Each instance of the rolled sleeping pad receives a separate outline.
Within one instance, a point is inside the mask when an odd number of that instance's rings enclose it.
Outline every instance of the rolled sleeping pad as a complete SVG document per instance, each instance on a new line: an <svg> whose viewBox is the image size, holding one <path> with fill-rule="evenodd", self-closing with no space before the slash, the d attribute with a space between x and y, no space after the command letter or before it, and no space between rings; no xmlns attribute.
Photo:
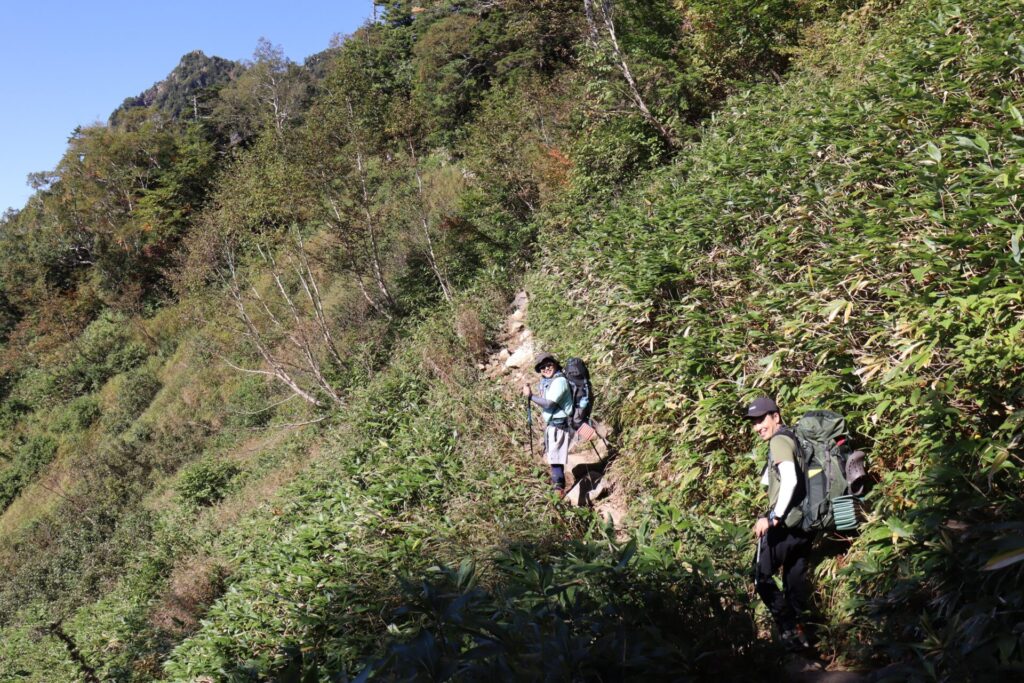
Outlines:
<svg viewBox="0 0 1024 683"><path fill-rule="evenodd" d="M850 531L854 530L858 527L863 515L860 509L861 504L859 499L856 496L849 495L837 497L833 501L833 514L836 531Z"/></svg>

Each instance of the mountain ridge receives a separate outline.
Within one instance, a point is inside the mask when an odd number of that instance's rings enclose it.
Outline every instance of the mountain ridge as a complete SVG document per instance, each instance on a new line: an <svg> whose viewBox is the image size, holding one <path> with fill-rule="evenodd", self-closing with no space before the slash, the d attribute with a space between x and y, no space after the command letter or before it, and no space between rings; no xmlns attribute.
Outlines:
<svg viewBox="0 0 1024 683"><path fill-rule="evenodd" d="M235 79L245 68L243 64L216 56L209 57L201 50L193 50L183 55L177 64L166 77L158 81L138 95L126 98L119 107L112 112L108 119L108 125L117 126L132 109L151 107L175 120L198 116L198 101L205 91L225 84Z"/></svg>

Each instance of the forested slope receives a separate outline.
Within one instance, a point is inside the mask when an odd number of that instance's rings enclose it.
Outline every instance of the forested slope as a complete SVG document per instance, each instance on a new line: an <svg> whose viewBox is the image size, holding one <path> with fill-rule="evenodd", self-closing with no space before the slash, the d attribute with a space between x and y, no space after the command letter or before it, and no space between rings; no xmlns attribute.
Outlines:
<svg viewBox="0 0 1024 683"><path fill-rule="evenodd" d="M999 680L1024 666L1020 371L1024 363L1019 166L1024 137L1020 6L1008 0L909 0L904 3L577 2L569 1L379 2L383 18L300 67L263 42L251 62L205 91L197 81L171 103L120 108L109 125L77 130L58 169L36 177L37 195L0 225L0 456L0 680L339 680L358 675L384 680L695 680L785 677L749 580L752 517L763 506L752 436L739 416L746 400L775 394L788 417L821 405L845 412L877 478L870 521L855 540L821 545L815 582L819 649L838 663L895 680ZM480 371L498 339L508 301L521 285L531 293L530 325L551 350L592 361L602 419L614 426L615 477L630 499L627 542L587 511L554 504L541 465L528 457L522 404Z"/></svg>

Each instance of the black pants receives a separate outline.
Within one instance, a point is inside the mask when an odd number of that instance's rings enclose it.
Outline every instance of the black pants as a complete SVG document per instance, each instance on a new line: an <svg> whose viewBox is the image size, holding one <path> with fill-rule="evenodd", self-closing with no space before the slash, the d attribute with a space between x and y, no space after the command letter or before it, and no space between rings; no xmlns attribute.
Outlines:
<svg viewBox="0 0 1024 683"><path fill-rule="evenodd" d="M807 580L808 562L811 546L811 536L799 529L791 529L784 527L772 527L760 540L760 556L755 555L754 570L754 581L758 593L772 615L781 632L794 628L806 610L810 591ZM783 591L779 590L773 576L782 567Z"/></svg>

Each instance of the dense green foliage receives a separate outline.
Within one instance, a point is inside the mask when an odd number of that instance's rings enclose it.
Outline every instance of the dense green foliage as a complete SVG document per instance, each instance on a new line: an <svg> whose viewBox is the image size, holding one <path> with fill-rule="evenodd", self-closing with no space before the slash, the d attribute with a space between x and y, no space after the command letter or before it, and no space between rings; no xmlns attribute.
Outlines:
<svg viewBox="0 0 1024 683"><path fill-rule="evenodd" d="M43 435L32 437L18 448L9 460L9 464L0 473L0 508L6 508L17 496L28 482L32 480L44 466L52 460L56 452L56 445L52 439Z"/></svg>
<svg viewBox="0 0 1024 683"><path fill-rule="evenodd" d="M613 395L635 494L645 496L668 533L693 514L742 521L755 505L755 461L742 457L748 438L736 418L738 405L761 393L777 394L791 416L824 405L848 414L881 479L873 497L876 519L841 562L825 562L819 570L824 611L836 648L854 652L872 642L880 659L909 657L937 677L970 678L974 671L1020 666L1021 595L1009 587L1019 578L1020 566L988 572L985 563L1021 545L1020 388L1015 379L1024 364L1022 283L1019 262L1020 187L1016 177L1021 145L1018 15L1003 3L964 4L958 9L907 8L862 47L859 35L824 33L811 54L845 66L829 80L810 68L779 89L757 90L735 99L678 164L643 191L643 198L597 221L581 220L583 241L555 242L561 257L533 279L543 301L574 301L572 310L549 309L534 317L547 337L568 345L570 351L605 358L611 386L631 387L630 394ZM579 290L551 287L557 282L580 282Z"/></svg>
<svg viewBox="0 0 1024 683"><path fill-rule="evenodd" d="M817 544L815 623L821 651L850 667L883 668L897 680L986 680L1011 676L1024 666L1021 397L1024 345L1020 158L1024 157L1021 9L1009 0L908 0L904 3L516 0L377 1L381 19L299 66L265 40L244 66L191 53L167 80L116 110L109 125L76 130L56 170L35 176L36 195L0 227L0 681L111 680L698 680L785 676L748 582L751 520L763 503L741 405L757 394L777 395L788 418L818 405L845 412L876 477L869 522L859 537ZM524 282L531 295L529 324L548 348L587 358L599 379L599 416L615 426L613 474L631 509L626 540L587 511L553 505L524 443L522 405L480 372L503 327L507 301Z"/></svg>

